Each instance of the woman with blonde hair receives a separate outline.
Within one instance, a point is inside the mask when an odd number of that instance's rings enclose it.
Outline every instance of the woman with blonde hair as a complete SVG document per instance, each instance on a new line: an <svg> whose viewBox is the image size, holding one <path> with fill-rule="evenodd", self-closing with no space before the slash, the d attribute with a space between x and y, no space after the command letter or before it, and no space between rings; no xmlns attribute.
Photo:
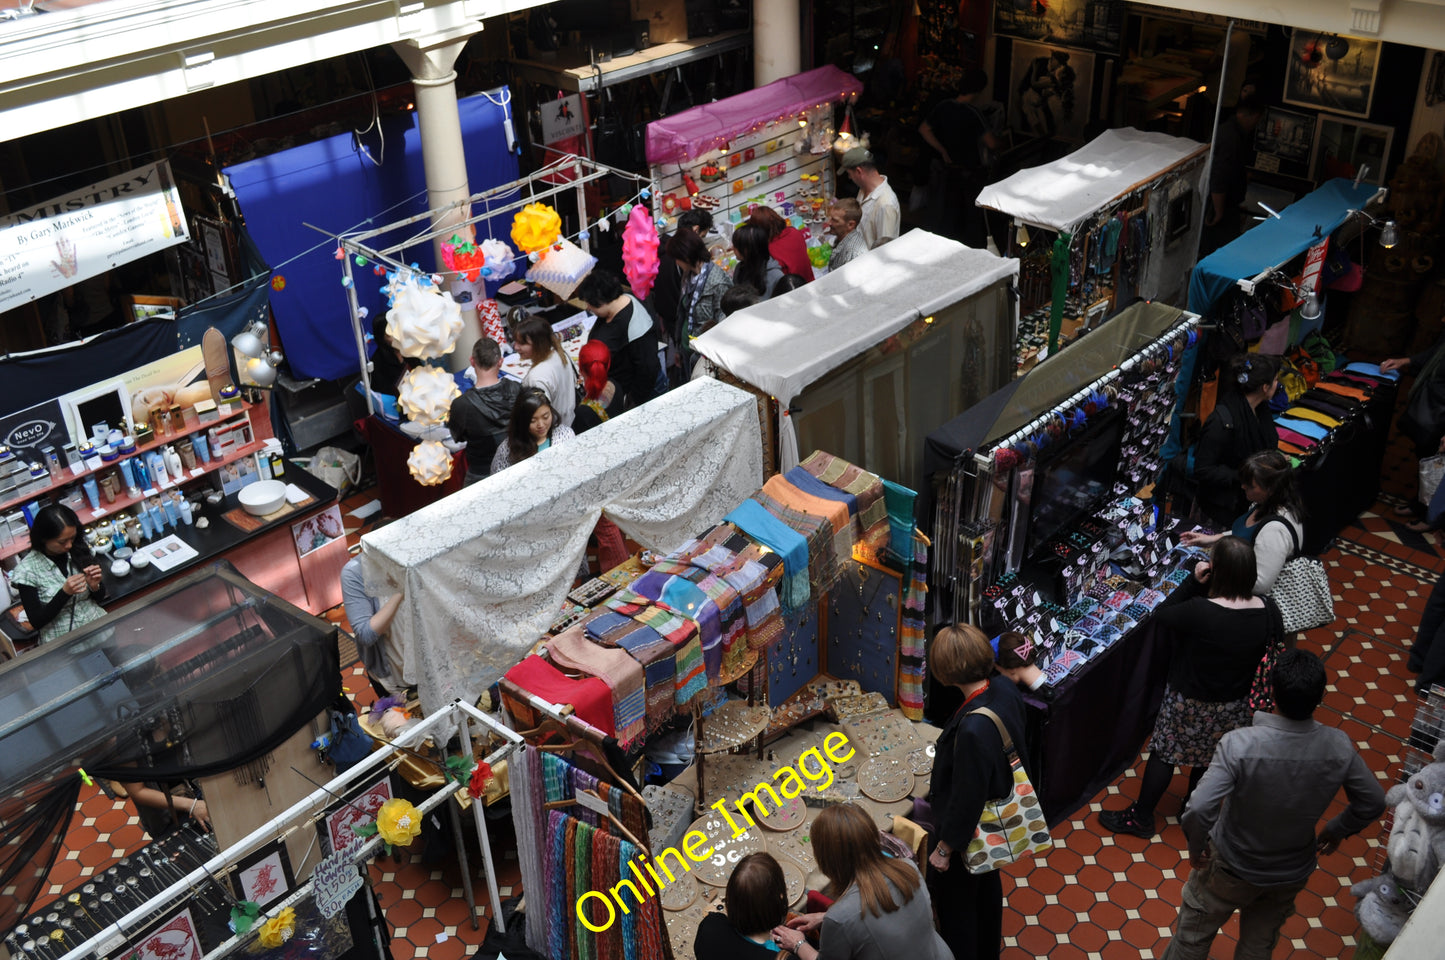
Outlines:
<svg viewBox="0 0 1445 960"><path fill-rule="evenodd" d="M933 927L931 900L918 870L910 860L885 855L873 817L854 803L826 807L812 824L810 838L818 868L829 879L829 890L836 899L826 912L804 915L774 929L774 941L803 960L895 960L906 955L911 960L953 960L953 955ZM806 941L806 931L822 927L817 949Z"/></svg>

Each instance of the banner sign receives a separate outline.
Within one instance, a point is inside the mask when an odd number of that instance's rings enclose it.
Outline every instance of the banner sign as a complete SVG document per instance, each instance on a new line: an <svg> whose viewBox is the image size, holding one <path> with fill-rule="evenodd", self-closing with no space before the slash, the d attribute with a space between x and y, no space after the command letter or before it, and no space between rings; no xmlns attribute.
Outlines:
<svg viewBox="0 0 1445 960"><path fill-rule="evenodd" d="M44 462L39 453L42 447L53 446L58 452L70 439L65 419L58 400L52 399L22 411L0 418L0 445L7 446L18 458L33 462Z"/></svg>
<svg viewBox="0 0 1445 960"><path fill-rule="evenodd" d="M166 161L160 161L0 219L0 313L4 312L189 239L179 195Z"/></svg>

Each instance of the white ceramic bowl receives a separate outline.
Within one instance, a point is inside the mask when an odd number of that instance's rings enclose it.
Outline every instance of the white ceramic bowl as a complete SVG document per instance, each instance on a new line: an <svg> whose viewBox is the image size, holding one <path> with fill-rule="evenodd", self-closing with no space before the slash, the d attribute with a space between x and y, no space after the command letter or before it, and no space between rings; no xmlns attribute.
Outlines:
<svg viewBox="0 0 1445 960"><path fill-rule="evenodd" d="M136 551L130 559L129 562L132 568L137 569L142 569L148 567L151 562L150 556L144 548Z"/></svg>
<svg viewBox="0 0 1445 960"><path fill-rule="evenodd" d="M286 484L275 480L256 481L242 488L237 498L247 513L257 516L263 516L277 511L284 505L286 497Z"/></svg>
<svg viewBox="0 0 1445 960"><path fill-rule="evenodd" d="M110 571L112 575L117 578L121 578L127 576L131 571L131 565L125 560L116 560L111 564Z"/></svg>

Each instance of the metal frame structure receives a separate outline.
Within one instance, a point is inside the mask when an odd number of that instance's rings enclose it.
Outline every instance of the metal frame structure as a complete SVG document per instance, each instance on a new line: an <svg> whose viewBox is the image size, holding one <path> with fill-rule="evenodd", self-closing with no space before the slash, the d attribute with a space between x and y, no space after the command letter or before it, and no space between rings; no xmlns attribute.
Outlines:
<svg viewBox="0 0 1445 960"><path fill-rule="evenodd" d="M533 202L558 196L570 189L574 192L579 212L583 213L583 236L579 237L581 249L590 253L590 243L584 232L592 219L586 215L586 185L609 175L631 180L645 188L650 186L650 177L615 168L577 155L568 155L549 163L532 174L472 195L451 204L367 230L343 234L336 234L308 223L303 225L335 239L347 255L341 259L352 329L355 337L368 414L376 413L371 392L370 367L354 283L353 265L355 256L387 265L396 271L415 272L411 266L396 257L409 247L431 242L477 223L516 212ZM366 241L424 220L432 221L428 228L399 243L380 249L370 246ZM491 202L518 191L525 195L494 207ZM464 220L449 221L447 215L460 209L468 212ZM549 182L547 178L569 175L570 180L560 183ZM472 209L480 203L485 211L479 214Z"/></svg>
<svg viewBox="0 0 1445 960"><path fill-rule="evenodd" d="M59 960L82 960L87 957L105 955L201 883L223 869L232 867L262 846L313 824L346 786L357 782L390 762L405 756L401 744L386 743L346 772L339 775L181 879L62 956ZM456 700L447 709L419 722L399 738L406 743L418 743L429 734L445 739L454 728L459 730L462 755L473 757L469 725L473 719L508 741L483 759L490 764L504 759L525 743L520 735L469 704ZM504 926L487 828L480 800L471 805L482 852L492 914L489 921L504 931ZM450 806L452 825L462 859L463 877L474 928L477 924L475 904L460 831L461 822L455 805ZM457 790L466 786L448 782L418 806L423 815L452 799ZM225 957L252 940L254 934L234 936L204 956L203 960ZM310 893L314 882L309 879L267 910L272 913L296 903ZM361 865L377 851L383 841L379 835L370 838L353 853L354 862Z"/></svg>

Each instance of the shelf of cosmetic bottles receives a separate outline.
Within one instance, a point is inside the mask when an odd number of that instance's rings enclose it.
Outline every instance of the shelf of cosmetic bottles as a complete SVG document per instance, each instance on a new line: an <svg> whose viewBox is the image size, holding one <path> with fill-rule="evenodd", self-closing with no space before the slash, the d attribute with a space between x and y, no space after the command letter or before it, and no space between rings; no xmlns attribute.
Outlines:
<svg viewBox="0 0 1445 960"><path fill-rule="evenodd" d="M121 461L128 458L140 456L216 426L249 414L253 405L239 400L240 409L214 420L202 424L192 416L170 434L158 437L143 445L138 443L134 452L121 455L114 460L93 468L83 468L78 472L68 468L63 471L61 479L36 492L0 501L0 513L12 509L82 481L87 477L101 473L110 468L118 469ZM2 548L0 558L16 551L12 548Z"/></svg>
<svg viewBox="0 0 1445 960"><path fill-rule="evenodd" d="M191 481L262 450L267 445L264 439L240 446L220 459L213 459L188 471L182 479L154 488L149 493L142 491L132 496L128 490L120 492L112 504L102 498L100 511L91 510L87 502L77 513L83 525L87 525L109 519L119 512L142 502L152 496L178 489ZM30 549L29 536L21 536L11 545L0 549L0 561ZM168 438L172 443L177 437Z"/></svg>

